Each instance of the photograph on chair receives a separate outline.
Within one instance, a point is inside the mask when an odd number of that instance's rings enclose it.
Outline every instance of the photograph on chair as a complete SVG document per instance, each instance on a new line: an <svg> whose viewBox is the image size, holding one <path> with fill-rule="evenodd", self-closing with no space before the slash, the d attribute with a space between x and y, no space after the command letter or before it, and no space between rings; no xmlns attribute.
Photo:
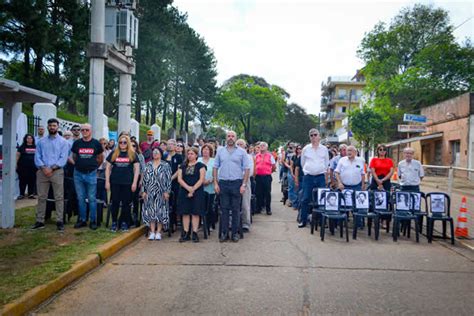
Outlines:
<svg viewBox="0 0 474 316"><path fill-rule="evenodd" d="M368 209L369 207L369 203L368 192L366 191L356 191L355 195L356 197L356 208L359 209Z"/></svg>
<svg viewBox="0 0 474 316"><path fill-rule="evenodd" d="M321 188L319 189L318 190L318 204L321 205L325 205L325 194L322 193L327 192L331 190L327 188Z"/></svg>
<svg viewBox="0 0 474 316"><path fill-rule="evenodd" d="M409 211L410 209L410 198L409 200L410 193L404 192L397 192L396 195L396 206L397 210L404 210Z"/></svg>
<svg viewBox="0 0 474 316"><path fill-rule="evenodd" d="M353 205L353 193L354 191L350 189L345 189L342 191L343 197L344 197L342 201L346 207L352 207Z"/></svg>
<svg viewBox="0 0 474 316"><path fill-rule="evenodd" d="M441 194L432 194L431 197L431 211L434 213L442 213L446 210L444 210L445 206L445 196Z"/></svg>
<svg viewBox="0 0 474 316"><path fill-rule="evenodd" d="M387 208L387 203L386 199L387 195L386 192L374 192L374 203L375 209L384 210L388 209Z"/></svg>
<svg viewBox="0 0 474 316"><path fill-rule="evenodd" d="M421 193L411 193L412 205L412 210L417 212L421 211Z"/></svg>
<svg viewBox="0 0 474 316"><path fill-rule="evenodd" d="M325 209L328 210L337 211L338 209L338 199L339 197L337 192L326 192Z"/></svg>

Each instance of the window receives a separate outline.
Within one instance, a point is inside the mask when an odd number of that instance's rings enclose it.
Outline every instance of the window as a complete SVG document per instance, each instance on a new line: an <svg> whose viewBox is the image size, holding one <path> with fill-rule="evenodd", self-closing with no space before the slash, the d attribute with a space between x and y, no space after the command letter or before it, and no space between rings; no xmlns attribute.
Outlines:
<svg viewBox="0 0 474 316"><path fill-rule="evenodd" d="M346 107L342 107L341 109L341 113L346 113L347 108Z"/></svg>
<svg viewBox="0 0 474 316"><path fill-rule="evenodd" d="M344 89L339 89L338 92L338 99L343 100L345 100L347 97L347 91Z"/></svg>
<svg viewBox="0 0 474 316"><path fill-rule="evenodd" d="M451 164L454 166L459 166L460 164L460 140L456 140L454 141L450 141L451 157Z"/></svg>

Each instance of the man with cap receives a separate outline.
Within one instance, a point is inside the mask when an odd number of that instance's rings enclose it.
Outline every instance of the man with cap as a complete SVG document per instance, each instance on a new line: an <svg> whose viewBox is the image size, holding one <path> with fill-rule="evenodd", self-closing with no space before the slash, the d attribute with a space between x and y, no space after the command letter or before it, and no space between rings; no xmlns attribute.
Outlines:
<svg viewBox="0 0 474 316"><path fill-rule="evenodd" d="M146 163L152 160L152 151L154 147L159 145L160 144L155 144L154 136L154 132L152 130L148 130L147 133L147 139L144 143L143 141L140 145L140 148L144 157Z"/></svg>

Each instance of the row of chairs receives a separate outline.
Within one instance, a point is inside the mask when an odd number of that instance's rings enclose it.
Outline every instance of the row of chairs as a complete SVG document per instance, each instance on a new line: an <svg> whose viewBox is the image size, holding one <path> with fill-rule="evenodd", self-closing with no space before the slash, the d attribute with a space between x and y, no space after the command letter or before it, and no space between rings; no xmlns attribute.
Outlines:
<svg viewBox="0 0 474 316"><path fill-rule="evenodd" d="M368 235L371 236L372 225L374 228L375 240L379 239L381 222L386 220L386 232L389 233L391 220L393 220L392 236L394 241L398 240L401 230L410 239L411 222L414 222L416 241L419 242L419 235L422 231L424 216L427 220L427 234L428 242L432 242L435 221L441 221L443 229L443 238L446 238L446 225L450 223L451 235L451 243L454 244L454 224L451 215L451 202L448 194L441 192L432 192L426 194L422 192L407 192L397 191L392 193L385 191L376 191L332 190L325 188L317 188L313 190L310 205L312 210L311 227L311 235L321 227L320 238L324 242L326 223L333 235L336 224L340 229L341 239L345 229L346 241L349 242L349 214L352 214L354 222L352 234L353 239L357 239L357 232L359 224L367 219Z"/></svg>

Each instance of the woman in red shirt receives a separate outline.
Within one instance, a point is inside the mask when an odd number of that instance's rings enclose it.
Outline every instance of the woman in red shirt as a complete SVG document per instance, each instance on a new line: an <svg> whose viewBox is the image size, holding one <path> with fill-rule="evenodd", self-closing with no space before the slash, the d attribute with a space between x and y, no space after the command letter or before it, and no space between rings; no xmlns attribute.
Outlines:
<svg viewBox="0 0 474 316"><path fill-rule="evenodd" d="M369 166L372 174L372 181L370 187L371 191L376 189L381 190L390 191L391 184L390 180L393 174L394 170L393 161L389 158L386 157L387 151L386 147L383 145L378 145L376 153L378 155L372 159Z"/></svg>

